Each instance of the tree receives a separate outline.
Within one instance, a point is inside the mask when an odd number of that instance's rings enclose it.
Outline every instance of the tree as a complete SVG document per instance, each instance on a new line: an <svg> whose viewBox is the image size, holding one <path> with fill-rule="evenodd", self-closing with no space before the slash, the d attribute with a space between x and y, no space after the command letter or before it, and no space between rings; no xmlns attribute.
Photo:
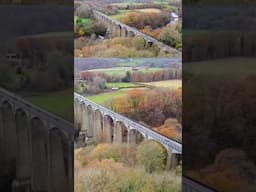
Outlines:
<svg viewBox="0 0 256 192"><path fill-rule="evenodd" d="M179 27L177 27L177 24L170 24L166 26L161 32L159 36L159 39L165 43L171 46L176 47L177 44L181 44L181 33L179 31Z"/></svg>
<svg viewBox="0 0 256 192"><path fill-rule="evenodd" d="M127 70L126 75L122 80L124 82L130 82L131 81L130 72L128 71Z"/></svg>
<svg viewBox="0 0 256 192"><path fill-rule="evenodd" d="M89 18L91 17L93 13L91 7L90 9L89 5L84 4L82 5L76 9L75 14L77 16L84 18Z"/></svg>
<svg viewBox="0 0 256 192"><path fill-rule="evenodd" d="M165 167L165 163L167 158L167 154L165 150L159 143L152 141L145 141L139 145L137 151L136 157L138 162L142 165L144 166L146 172L151 173L158 170L163 170Z"/></svg>

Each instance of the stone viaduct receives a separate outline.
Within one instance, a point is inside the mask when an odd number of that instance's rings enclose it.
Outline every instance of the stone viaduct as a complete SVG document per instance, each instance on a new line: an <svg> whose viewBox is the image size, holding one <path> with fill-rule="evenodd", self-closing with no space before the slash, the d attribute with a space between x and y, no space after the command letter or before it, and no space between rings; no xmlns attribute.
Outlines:
<svg viewBox="0 0 256 192"><path fill-rule="evenodd" d="M74 129L72 124L31 104L27 102L15 95L7 91L0 88L0 191L11 192L69 192L73 191L73 184L74 180L73 173L73 153Z"/></svg>
<svg viewBox="0 0 256 192"><path fill-rule="evenodd" d="M122 143L135 144L139 142L144 139L153 140L161 144L166 150L168 154L167 163L167 168L173 168L177 165L177 161L181 158L182 150L181 144L176 141L170 139L144 126L129 119L106 108L95 103L76 93L74 94L75 122L75 127L79 128L85 143L95 142Z"/></svg>
<svg viewBox="0 0 256 192"><path fill-rule="evenodd" d="M145 40L147 48L148 47L152 47L150 46L156 45L160 50L161 51L166 53L170 53L174 56L180 57L181 56L181 52L180 51L161 42L141 32L136 29L129 26L118 21L114 20L110 17L96 10L93 10L94 16L97 20L104 24L107 28L108 34L109 32L112 36L125 37L133 37L138 36L136 37L141 37Z"/></svg>

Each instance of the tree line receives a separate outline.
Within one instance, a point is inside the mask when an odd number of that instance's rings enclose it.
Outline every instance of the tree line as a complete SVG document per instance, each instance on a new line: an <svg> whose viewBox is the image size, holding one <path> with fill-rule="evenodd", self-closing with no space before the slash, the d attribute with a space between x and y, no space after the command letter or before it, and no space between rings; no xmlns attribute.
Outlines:
<svg viewBox="0 0 256 192"><path fill-rule="evenodd" d="M166 80L177 79L181 79L182 77L182 70L180 69L162 69L164 70L150 71L143 72L141 71L127 71L125 75L117 75L119 74L114 75L110 75L103 72L83 71L80 72L80 79L85 80L91 82L96 78L94 77L99 77L106 80L108 82L149 82Z"/></svg>

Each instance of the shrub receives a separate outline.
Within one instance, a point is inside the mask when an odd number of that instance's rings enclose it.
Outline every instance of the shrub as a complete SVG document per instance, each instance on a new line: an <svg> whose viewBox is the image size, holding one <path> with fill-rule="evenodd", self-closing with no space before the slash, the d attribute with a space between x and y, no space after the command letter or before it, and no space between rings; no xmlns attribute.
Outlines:
<svg viewBox="0 0 256 192"><path fill-rule="evenodd" d="M124 160L126 156L126 152L127 148L126 144L100 144L91 152L90 157L90 159L101 160L107 159L111 159L118 162L124 161Z"/></svg>
<svg viewBox="0 0 256 192"><path fill-rule="evenodd" d="M85 192L107 192L111 191L115 192L120 191L121 186L120 177L120 172L124 171L123 170L123 166L118 163L116 163L110 160L106 160L99 162L100 161L92 162L89 166L88 164L89 167L84 173L82 180L84 191Z"/></svg>

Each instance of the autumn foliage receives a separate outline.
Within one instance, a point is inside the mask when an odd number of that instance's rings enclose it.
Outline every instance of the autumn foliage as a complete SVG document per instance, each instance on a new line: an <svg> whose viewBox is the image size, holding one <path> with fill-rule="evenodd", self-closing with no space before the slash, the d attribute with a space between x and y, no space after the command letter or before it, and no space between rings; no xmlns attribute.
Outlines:
<svg viewBox="0 0 256 192"><path fill-rule="evenodd" d="M133 119L144 122L148 125L153 126L159 126L163 124L166 119L171 117L176 118L181 122L181 107L182 103L181 96L181 90L175 90L160 88L150 90L136 89L131 90L125 97L117 97L113 99L108 103L110 108L115 111L122 114L132 118Z"/></svg>
<svg viewBox="0 0 256 192"><path fill-rule="evenodd" d="M142 12L144 13L136 12L132 12L120 18L121 22L138 29L142 29L147 25L154 29L166 25L169 21L169 19L168 14L162 13L164 12L154 13L148 13Z"/></svg>

